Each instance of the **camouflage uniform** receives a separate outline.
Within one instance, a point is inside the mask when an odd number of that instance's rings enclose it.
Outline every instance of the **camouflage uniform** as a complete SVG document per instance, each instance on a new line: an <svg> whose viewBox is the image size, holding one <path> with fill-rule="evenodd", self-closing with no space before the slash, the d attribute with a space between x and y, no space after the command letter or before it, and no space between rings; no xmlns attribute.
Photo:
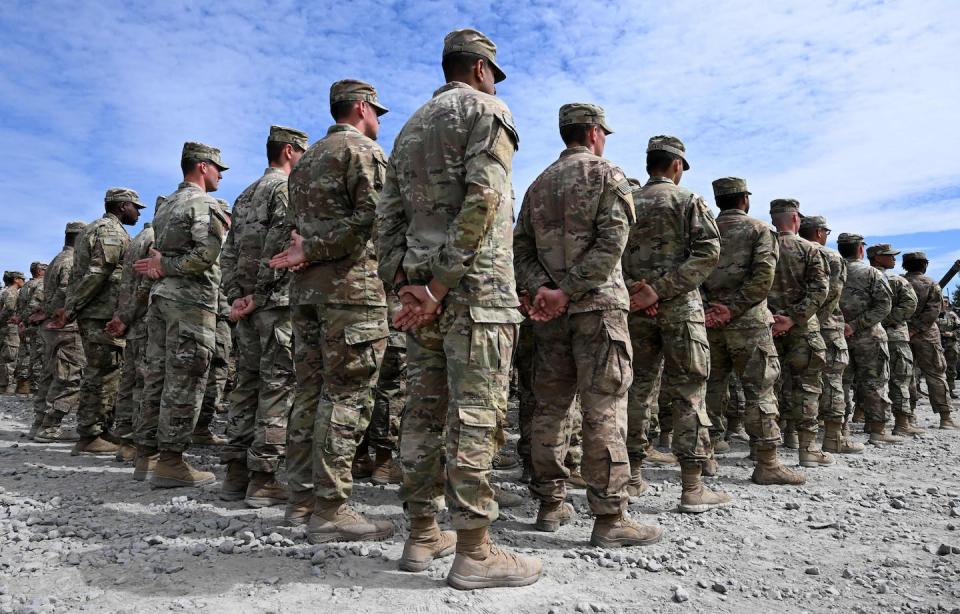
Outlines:
<svg viewBox="0 0 960 614"><path fill-rule="evenodd" d="M776 233L767 225L736 208L721 211L716 220L722 245L718 265L702 284L701 292L705 302L723 304L731 310L731 320L724 326L707 330L710 348L710 371L707 387L706 401L714 437L722 437L725 427L723 418L724 400L729 398L729 381L732 373L741 381L745 400L744 427L759 448L775 448L781 438L777 423L778 409L774 386L781 371L770 327L773 320L767 308L766 298L774 279L779 252ZM739 193L723 191L727 184L720 184L721 193ZM747 191L744 181L741 191Z"/></svg>
<svg viewBox="0 0 960 614"><path fill-rule="evenodd" d="M917 298L917 307L913 315L908 321L908 327L915 365L925 379L930 403L934 411L942 415L950 413L951 407L946 378L946 363L938 329L936 325L943 303L942 291L936 281L919 272L907 272L904 276L913 288ZM921 251L903 255L904 262L913 259L926 260L926 256ZM918 395L916 388L919 383L915 380L911 390L911 406L915 406Z"/></svg>
<svg viewBox="0 0 960 614"><path fill-rule="evenodd" d="M43 321L38 324L31 324L29 320L30 316L38 312L43 312L44 290L45 276L31 278L27 285L31 286L30 291L25 295L22 291L18 299L18 316L30 334L28 338L29 356L29 369L28 376L32 384L34 395L35 418L40 424L46 412L46 396L50 382L49 372L44 369L44 350L43 337L40 330L47 323ZM40 265L46 270L46 263L34 263L34 265Z"/></svg>
<svg viewBox="0 0 960 614"><path fill-rule="evenodd" d="M713 270L720 256L720 240L717 225L703 198L663 177L652 176L644 186L635 188L633 193L637 222L633 227L623 257L623 270L628 288L644 279L659 295L658 312L653 318L640 311L629 313L629 328L633 351L634 380L629 393L627 447L632 460L643 460L648 442L646 432L651 412L657 407L659 391L672 412L673 452L681 462L706 461L710 450L708 427L712 424L707 414L705 399L710 363L710 353L701 298L697 289ZM661 360L663 365L662 383L658 391Z"/></svg>
<svg viewBox="0 0 960 614"><path fill-rule="evenodd" d="M565 481L571 473L564 465L568 440L565 426L578 390L581 398L585 462L581 465L591 511L596 515L617 514L626 509L628 498L625 488L631 474L625 441L627 392L632 379L632 355L627 324L629 301L620 262L634 216L631 185L620 168L582 146L569 147L531 184L525 195L514 234L514 262L518 283L533 298L541 287L561 289L570 300L565 314L547 322L533 322L536 351L533 386L537 401L532 423L532 493L544 503L556 503L565 500ZM565 105L560 112L560 125L582 123L582 105Z"/></svg>
<svg viewBox="0 0 960 614"><path fill-rule="evenodd" d="M115 315L126 327L122 372L117 397L113 431L114 435L127 439L131 437L139 413L140 401L142 395L147 339L147 326L144 318L148 307L149 290L153 281L137 275L133 267L135 261L148 257L150 248L154 245L154 231L151 223L146 223L141 231L130 242L124 254L119 295Z"/></svg>
<svg viewBox="0 0 960 614"><path fill-rule="evenodd" d="M435 278L449 288L440 319L408 333L408 401L401 421L400 450L404 479L400 494L410 518L434 516L443 507L443 485L455 528L465 530L486 527L497 517L498 509L489 480L498 416L507 407L511 357L521 316L515 287L511 233L513 206L511 167L518 140L510 112L503 101L454 80L440 88L406 123L396 140L377 213L379 272L384 283L392 286L401 270L410 284L425 284Z"/></svg>
<svg viewBox="0 0 960 614"><path fill-rule="evenodd" d="M393 452L397 451L397 441L400 421L406 396L406 334L396 329L391 325L387 344L374 392L374 409L366 437L369 445L376 449ZM400 309L399 300L392 294L387 297L389 319Z"/></svg>
<svg viewBox="0 0 960 614"><path fill-rule="evenodd" d="M297 388L288 427L287 446L287 475L290 488L294 493L312 490L318 499L330 503L347 500L352 490L351 462L373 415L373 390L389 336L385 293L377 274L377 264L372 237L378 194L383 185L386 162L382 148L350 124L331 125L326 136L312 145L298 162L289 179L291 223L304 238L303 247L310 266L294 274L290 290Z"/></svg>
<svg viewBox="0 0 960 614"><path fill-rule="evenodd" d="M82 437L96 437L108 430L112 424L121 371L122 358L125 341L111 336L103 330L113 315L119 295L123 253L130 241L129 235L116 215L110 212L87 226L77 239L73 268L70 279L65 310L67 321L77 321L80 331L87 363L82 383L77 432Z"/></svg>
<svg viewBox="0 0 960 614"><path fill-rule="evenodd" d="M230 307L221 291L218 303L218 309L216 317L215 338L215 344L197 422L194 428L194 434L206 434L215 415L220 409L228 377L230 351L232 351L232 331L229 319Z"/></svg>
<svg viewBox="0 0 960 614"><path fill-rule="evenodd" d="M868 422L885 424L889 417L891 404L887 391L889 379L889 358L888 339L881 323L889 314L892 304L892 293L884 275L861 259L847 258L848 277L839 303L846 323L853 331L848 340L850 355L850 364L844 376L844 387L855 389L854 397L857 405L863 410ZM845 245L862 243L863 237L844 233L838 239L838 243Z"/></svg>
<svg viewBox="0 0 960 614"><path fill-rule="evenodd" d="M154 218L155 249L161 253L161 264L164 275L152 284L147 314L148 340L140 419L135 428L134 439L140 448L182 453L188 448L199 414L211 361L216 345L216 315L219 305L220 268L219 258L225 235L227 222L218 202L198 185L184 181L179 184L177 191L168 196ZM218 150L201 144L187 143L184 147L183 158L209 160L223 170Z"/></svg>
<svg viewBox="0 0 960 614"><path fill-rule="evenodd" d="M0 391L12 392L16 384L16 376L17 364L21 342L18 325L9 323L9 319L15 316L17 300L20 290L12 281L0 293L0 328L3 332L0 342Z"/></svg>
<svg viewBox="0 0 960 614"><path fill-rule="evenodd" d="M913 353L911 349L907 322L917 308L917 296L911 284L903 277L887 270L886 277L892 291L892 309L882 323L887 334L890 359L890 379L888 389L892 411L896 414L912 415L913 411L910 402L910 388L913 377L914 367Z"/></svg>
<svg viewBox="0 0 960 614"><path fill-rule="evenodd" d="M45 401L46 415L42 427L58 427L63 416L78 409L80 398L80 390L83 372L86 366L86 360L77 323L72 322L59 329L48 329L45 324L41 329L45 352L44 359L45 369L49 372L50 382ZM48 319L65 306L67 290L73 268L75 250L73 245L67 245L49 264L46 276L43 307ZM78 221L67 224L67 234L78 234L86 225Z"/></svg>
<svg viewBox="0 0 960 614"><path fill-rule="evenodd" d="M789 316L795 324L783 335L774 338L781 367L781 376L778 386L780 390L780 407L785 418L794 422L798 430L817 434L818 428L819 397L822 392L820 374L826 364L825 345L820 333L820 327L817 314L829 294L829 277L824 260L816 245L790 232L778 232L780 253L773 285L768 296L768 306L772 314ZM771 202L771 213L799 209L796 200L778 199Z"/></svg>
<svg viewBox="0 0 960 614"><path fill-rule="evenodd" d="M251 295L256 306L253 312L237 323L234 332L238 346L237 383L231 394L226 435L230 441L221 451L221 463L242 459L251 471L275 474L285 453L288 420L294 400L296 381L293 352L293 332L289 296L290 273L283 269L272 269L267 264L270 257L283 250L289 240L291 226L288 220L288 177L282 170L270 167L238 197L233 208L232 225L223 253L224 288L228 304ZM289 143L307 149L307 134L272 126L268 141Z"/></svg>
<svg viewBox="0 0 960 614"><path fill-rule="evenodd" d="M938 325L941 335L941 343L944 349L944 353L946 365L946 370L945 374L949 392L953 395L954 386L956 377L956 371L958 356L958 331L960 331L960 319L955 312L948 308L946 308L938 319Z"/></svg>

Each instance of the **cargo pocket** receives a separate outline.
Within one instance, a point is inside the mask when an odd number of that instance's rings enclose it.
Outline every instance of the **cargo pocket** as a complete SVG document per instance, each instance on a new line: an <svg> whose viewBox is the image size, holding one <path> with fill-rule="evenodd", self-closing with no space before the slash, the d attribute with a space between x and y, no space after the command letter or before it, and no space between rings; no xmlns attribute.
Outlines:
<svg viewBox="0 0 960 614"><path fill-rule="evenodd" d="M833 362L837 365L849 365L849 350L845 341L839 340L830 341L833 357Z"/></svg>
<svg viewBox="0 0 960 614"><path fill-rule="evenodd" d="M172 367L177 372L200 378L206 374L212 358L215 345L215 335L213 330L209 330L200 325L179 322L178 329L176 347L173 353Z"/></svg>
<svg viewBox="0 0 960 614"><path fill-rule="evenodd" d="M686 373L706 378L709 374L709 343L705 326L699 322L685 322L686 341L685 345L686 353L685 360L680 361L683 368ZM671 342L668 338L666 342Z"/></svg>
<svg viewBox="0 0 960 614"><path fill-rule="evenodd" d="M378 341L386 339L389 335L389 329L385 320L370 320L349 325L344 330L344 340L347 346L347 357L344 363L345 371L344 378L363 377L371 377L376 371L378 366L376 352L373 344Z"/></svg>
<svg viewBox="0 0 960 614"><path fill-rule="evenodd" d="M613 492L613 485L621 471L625 471L629 475L630 470L629 465L629 456L625 445L621 443L619 444L607 444L607 450L609 455L611 466L608 473L607 492Z"/></svg>
<svg viewBox="0 0 960 614"><path fill-rule="evenodd" d="M892 375L902 378L907 378L912 376L913 372L913 357L909 347L902 344L896 344L893 347L890 357L890 368Z"/></svg>
<svg viewBox="0 0 960 614"><path fill-rule="evenodd" d="M358 443L357 430L360 418L360 408L357 399L351 399L355 402L334 401L329 424L324 442L324 450L329 454L339 457L352 456Z"/></svg>
<svg viewBox="0 0 960 614"><path fill-rule="evenodd" d="M456 455L458 467L470 468L480 470L490 470L494 452L494 432L496 428L497 412L493 407L463 405L458 408L459 424L459 432Z"/></svg>
<svg viewBox="0 0 960 614"><path fill-rule="evenodd" d="M499 370L501 365L501 349L505 346L506 340L501 332L502 324L490 324L474 323L471 328L469 364L479 367L485 370Z"/></svg>
<svg viewBox="0 0 960 614"><path fill-rule="evenodd" d="M625 322L620 322L615 319L604 316L601 325L601 329L598 336L598 350L597 361L594 367L591 388L594 393L620 395L626 393L633 381L632 360L632 350L630 336Z"/></svg>

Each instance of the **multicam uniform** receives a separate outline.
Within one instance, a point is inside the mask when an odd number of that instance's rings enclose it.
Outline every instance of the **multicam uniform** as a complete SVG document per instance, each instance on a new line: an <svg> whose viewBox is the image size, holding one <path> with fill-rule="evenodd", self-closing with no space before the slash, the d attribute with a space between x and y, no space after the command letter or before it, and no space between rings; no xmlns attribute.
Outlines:
<svg viewBox="0 0 960 614"><path fill-rule="evenodd" d="M891 311L882 323L887 334L890 359L890 377L888 389L892 411L896 414L913 415L913 409L910 402L910 388L913 377L914 367L913 353L911 348L907 321L911 318L917 307L917 296L911 284L903 277L887 270L886 277L892 292Z"/></svg>
<svg viewBox="0 0 960 614"><path fill-rule="evenodd" d="M917 307L913 315L908 321L908 327L915 365L925 379L930 403L936 413L949 415L951 408L946 378L946 362L940 338L940 332L936 325L943 303L942 291L937 283L929 277L919 272L908 272L904 276L913 288L917 298ZM915 406L918 395L915 382L911 389L911 406Z"/></svg>
<svg viewBox="0 0 960 614"><path fill-rule="evenodd" d="M941 343L944 349L944 354L946 365L946 369L945 374L950 395L953 396L958 357L958 345L960 345L960 318L951 308L946 308L938 319L938 325L941 335Z"/></svg>

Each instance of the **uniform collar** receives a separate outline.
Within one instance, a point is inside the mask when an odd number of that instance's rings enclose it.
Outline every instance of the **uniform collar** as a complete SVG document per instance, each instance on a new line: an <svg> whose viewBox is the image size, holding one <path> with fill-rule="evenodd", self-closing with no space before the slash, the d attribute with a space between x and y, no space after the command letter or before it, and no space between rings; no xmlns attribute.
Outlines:
<svg viewBox="0 0 960 614"><path fill-rule="evenodd" d="M287 175L285 174L283 170L268 166L265 170L264 172L264 176L270 175L273 174L279 174L285 176Z"/></svg>
<svg viewBox="0 0 960 614"><path fill-rule="evenodd" d="M352 125L343 123L336 123L329 128L327 134L329 135L334 133L343 132L354 132L358 134L361 134L357 128Z"/></svg>
<svg viewBox="0 0 960 614"><path fill-rule="evenodd" d="M730 216L731 215L741 215L745 216L748 214L742 210L735 208L721 211L718 215L718 217L726 215Z"/></svg>
<svg viewBox="0 0 960 614"><path fill-rule="evenodd" d="M434 92L433 97L435 97L447 91L459 88L465 88L472 89L471 86L463 82L457 81L451 81L441 87Z"/></svg>
<svg viewBox="0 0 960 614"><path fill-rule="evenodd" d="M560 154L560 159L571 155L587 153L592 155L592 152L585 146L576 146L564 149Z"/></svg>
<svg viewBox="0 0 960 614"><path fill-rule="evenodd" d="M673 184L674 182L669 178L661 176L651 176L648 180L646 185L656 184L661 183L668 183Z"/></svg>
<svg viewBox="0 0 960 614"><path fill-rule="evenodd" d="M110 212L104 212L106 213L102 216L104 220L105 219L111 220L117 223L117 224L121 224L121 223L118 217L114 214Z"/></svg>
<svg viewBox="0 0 960 614"><path fill-rule="evenodd" d="M189 181L182 181L178 186L178 190L189 189L197 190L199 191L203 191L203 188L197 184Z"/></svg>

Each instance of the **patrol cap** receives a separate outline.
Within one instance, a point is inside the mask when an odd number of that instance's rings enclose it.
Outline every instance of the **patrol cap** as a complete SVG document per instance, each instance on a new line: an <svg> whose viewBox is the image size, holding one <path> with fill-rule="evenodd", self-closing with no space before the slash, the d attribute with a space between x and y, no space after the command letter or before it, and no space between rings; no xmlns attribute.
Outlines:
<svg viewBox="0 0 960 614"><path fill-rule="evenodd" d="M139 209L146 208L140 199L139 195L136 191L129 188L117 187L119 188L110 188L105 191L104 204L114 203L131 202Z"/></svg>
<svg viewBox="0 0 960 614"><path fill-rule="evenodd" d="M928 262L929 260L925 252L921 251L916 251L914 252L909 252L904 254L902 258L903 262L914 261L923 261Z"/></svg>
<svg viewBox="0 0 960 614"><path fill-rule="evenodd" d="M272 142L297 145L296 146L303 150L307 149L309 145L308 137L307 133L301 131L293 128L281 126L273 125L270 129L267 141L268 143Z"/></svg>
<svg viewBox="0 0 960 614"><path fill-rule="evenodd" d="M772 214L790 212L799 212L799 203L796 199L784 198L772 200L770 204L770 213Z"/></svg>
<svg viewBox="0 0 960 614"><path fill-rule="evenodd" d="M714 195L716 197L744 193L748 195L752 193L748 191L746 182L744 179L736 177L724 177L714 180L712 183Z"/></svg>
<svg viewBox="0 0 960 614"><path fill-rule="evenodd" d="M470 53L484 58L489 64L494 73L494 82L498 83L506 78L505 72L496 64L496 46L487 36L475 29L468 28L453 31L447 34L444 39L444 44L442 58L454 53Z"/></svg>
<svg viewBox="0 0 960 614"><path fill-rule="evenodd" d="M838 245L842 244L847 245L855 245L864 243L864 237L861 235L853 233L841 233L837 239Z"/></svg>
<svg viewBox="0 0 960 614"><path fill-rule="evenodd" d="M25 279L25 277L23 273L19 271L8 271L8 276L11 280L19 278L21 279Z"/></svg>
<svg viewBox="0 0 960 614"><path fill-rule="evenodd" d="M78 234L85 228L86 224L81 221L73 221L66 224L65 230L65 234Z"/></svg>
<svg viewBox="0 0 960 614"><path fill-rule="evenodd" d="M560 107L559 114L559 126L562 128L569 125L598 125L604 130L606 134L612 134L613 131L606 122L603 108L597 105L586 103L568 103Z"/></svg>
<svg viewBox="0 0 960 614"><path fill-rule="evenodd" d="M215 165L222 171L228 170L228 166L223 165L219 149L199 142L185 142L183 146L181 157L181 161L209 162Z"/></svg>
<svg viewBox="0 0 960 614"><path fill-rule="evenodd" d="M878 255L884 255L895 256L901 253L899 250L894 250L891 244L883 243L878 243L867 248L867 254L869 258Z"/></svg>
<svg viewBox="0 0 960 614"><path fill-rule="evenodd" d="M820 229L825 229L829 231L830 229L827 224L826 218L823 216L805 216L801 215L800 230L813 229L815 230Z"/></svg>
<svg viewBox="0 0 960 614"><path fill-rule="evenodd" d="M684 170L689 170L690 166L685 156L685 147L681 140L675 136L663 135L659 135L650 138L648 144L647 153L658 150L666 151L680 157L683 163Z"/></svg>
<svg viewBox="0 0 960 614"><path fill-rule="evenodd" d="M30 268L31 272L44 269L48 267L47 263L39 261L35 261L31 263Z"/></svg>
<svg viewBox="0 0 960 614"><path fill-rule="evenodd" d="M364 101L373 106L378 116L382 115L390 111L379 102L376 90L372 85L363 81L352 79L345 79L336 82L331 85L330 92L330 101L331 111L334 104L339 102L356 101Z"/></svg>

